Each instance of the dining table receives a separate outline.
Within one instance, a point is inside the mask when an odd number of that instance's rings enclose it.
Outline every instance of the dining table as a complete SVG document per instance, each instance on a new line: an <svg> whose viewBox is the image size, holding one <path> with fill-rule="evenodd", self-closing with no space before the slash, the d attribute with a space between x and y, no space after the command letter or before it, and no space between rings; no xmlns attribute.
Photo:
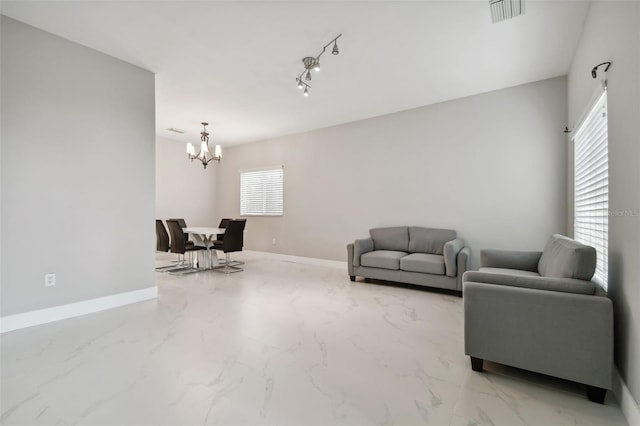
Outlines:
<svg viewBox="0 0 640 426"><path fill-rule="evenodd" d="M219 266L219 260L216 253L214 257L212 253L216 251L211 249L218 234L225 234L225 228L209 227L183 227L183 232L191 234L194 240L194 244L206 248L205 265L202 269L207 270L214 269Z"/></svg>

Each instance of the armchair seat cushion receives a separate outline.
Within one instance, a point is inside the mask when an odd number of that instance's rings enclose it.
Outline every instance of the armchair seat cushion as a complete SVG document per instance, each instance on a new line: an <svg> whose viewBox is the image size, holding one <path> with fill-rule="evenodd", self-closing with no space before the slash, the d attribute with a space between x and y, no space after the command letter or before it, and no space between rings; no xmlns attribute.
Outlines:
<svg viewBox="0 0 640 426"><path fill-rule="evenodd" d="M539 276L517 275L501 273L489 273L485 271L466 271L462 280L466 282L473 282L525 288L558 292L590 295L594 295L596 289L594 283L587 281L568 278L551 278Z"/></svg>
<svg viewBox="0 0 640 426"><path fill-rule="evenodd" d="M360 262L362 266L386 269L395 270L400 270L400 259L408 255L408 253L402 251L382 250L376 250L362 255Z"/></svg>
<svg viewBox="0 0 640 426"><path fill-rule="evenodd" d="M445 267L444 256L440 255L421 253L414 253L400 258L400 269L405 271L427 273L437 275L445 275Z"/></svg>
<svg viewBox="0 0 640 426"><path fill-rule="evenodd" d="M482 267L478 271L494 274L502 274L511 275L526 276L539 277L540 275L539 273L525 270L512 269L506 268Z"/></svg>

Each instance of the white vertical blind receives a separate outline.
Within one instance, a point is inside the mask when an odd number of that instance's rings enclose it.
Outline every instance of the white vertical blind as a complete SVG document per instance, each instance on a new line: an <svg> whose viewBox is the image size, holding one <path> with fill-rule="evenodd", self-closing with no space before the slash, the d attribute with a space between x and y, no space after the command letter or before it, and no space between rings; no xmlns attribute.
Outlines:
<svg viewBox="0 0 640 426"><path fill-rule="evenodd" d="M266 169L247 171L240 171L240 214L244 216L283 216L283 167Z"/></svg>
<svg viewBox="0 0 640 426"><path fill-rule="evenodd" d="M596 271L593 279L606 289L608 278L608 220L609 216L608 195L608 137L607 114L607 94L606 89L597 100L588 113L573 136L574 152L574 236L577 241L595 248L597 252L597 260Z"/></svg>

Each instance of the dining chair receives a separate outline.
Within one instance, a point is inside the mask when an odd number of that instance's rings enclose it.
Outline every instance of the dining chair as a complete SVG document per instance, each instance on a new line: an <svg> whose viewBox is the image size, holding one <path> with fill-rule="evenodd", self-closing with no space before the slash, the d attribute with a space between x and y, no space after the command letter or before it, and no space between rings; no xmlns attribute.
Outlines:
<svg viewBox="0 0 640 426"><path fill-rule="evenodd" d="M156 236L157 238L156 251L164 252L168 252L170 247L169 240L169 236L165 227L161 220L156 220Z"/></svg>
<svg viewBox="0 0 640 426"><path fill-rule="evenodd" d="M167 271L171 274L183 274L197 272L197 269L192 267L193 264L192 259L192 252L197 251L204 250L204 247L197 246L192 244L188 245L186 242L185 235L179 221L168 219L167 224L171 238L170 247L172 252L181 254L184 258L185 253L189 253L189 260L188 265L183 264L179 267Z"/></svg>
<svg viewBox="0 0 640 426"><path fill-rule="evenodd" d="M246 222L245 218L242 220L229 220L226 227L223 240L219 243L214 243L212 248L216 250L222 250L225 254L225 259L224 266L215 270L226 274L243 271L243 269L233 265L230 259L230 253L235 252L242 251L243 247L243 233Z"/></svg>
<svg viewBox="0 0 640 426"><path fill-rule="evenodd" d="M185 219L181 218L171 218L168 220L174 220L178 222L182 229L186 228L187 226ZM184 233L185 239L187 245L191 245L195 243L189 239L189 235L188 233Z"/></svg>
<svg viewBox="0 0 640 426"><path fill-rule="evenodd" d="M170 252L170 242L169 235L162 221L156 219L156 236L157 238L156 251L163 252ZM157 271L167 271L168 269L175 268L183 262L182 258L180 256L179 259L171 262L171 264L154 268Z"/></svg>
<svg viewBox="0 0 640 426"><path fill-rule="evenodd" d="M246 225L247 218L243 219L233 219L240 222L242 222L242 236L244 236L244 232ZM246 263L243 261L237 260L234 260L230 261L230 266L236 265L240 265Z"/></svg>
<svg viewBox="0 0 640 426"><path fill-rule="evenodd" d="M218 226L218 228L226 228L227 225L230 220L233 220L230 218L222 218ZM221 243L224 238L224 234L217 234L216 239L214 242L215 243Z"/></svg>

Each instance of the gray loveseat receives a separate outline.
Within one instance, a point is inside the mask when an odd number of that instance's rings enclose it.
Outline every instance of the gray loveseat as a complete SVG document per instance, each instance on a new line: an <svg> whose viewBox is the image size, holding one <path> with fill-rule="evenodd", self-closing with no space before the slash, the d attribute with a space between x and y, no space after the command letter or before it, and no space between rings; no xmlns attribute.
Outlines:
<svg viewBox="0 0 640 426"><path fill-rule="evenodd" d="M481 250L481 267L479 271L468 271L463 275L465 353L470 356L473 371L482 371L483 360L488 360L585 384L590 401L602 403L607 389L611 389L613 358L613 310L611 301L600 286L591 281L596 265L596 250L561 235L553 235L542 252L487 250Z"/></svg>
<svg viewBox="0 0 640 426"><path fill-rule="evenodd" d="M468 269L469 249L464 246L464 241L457 237L456 231L452 230L405 226L397 227L375 228L370 230L370 238L354 240L355 242L347 245L348 263L348 271L351 281L355 281L356 276L454 290L460 292L462 288L461 276Z"/></svg>

